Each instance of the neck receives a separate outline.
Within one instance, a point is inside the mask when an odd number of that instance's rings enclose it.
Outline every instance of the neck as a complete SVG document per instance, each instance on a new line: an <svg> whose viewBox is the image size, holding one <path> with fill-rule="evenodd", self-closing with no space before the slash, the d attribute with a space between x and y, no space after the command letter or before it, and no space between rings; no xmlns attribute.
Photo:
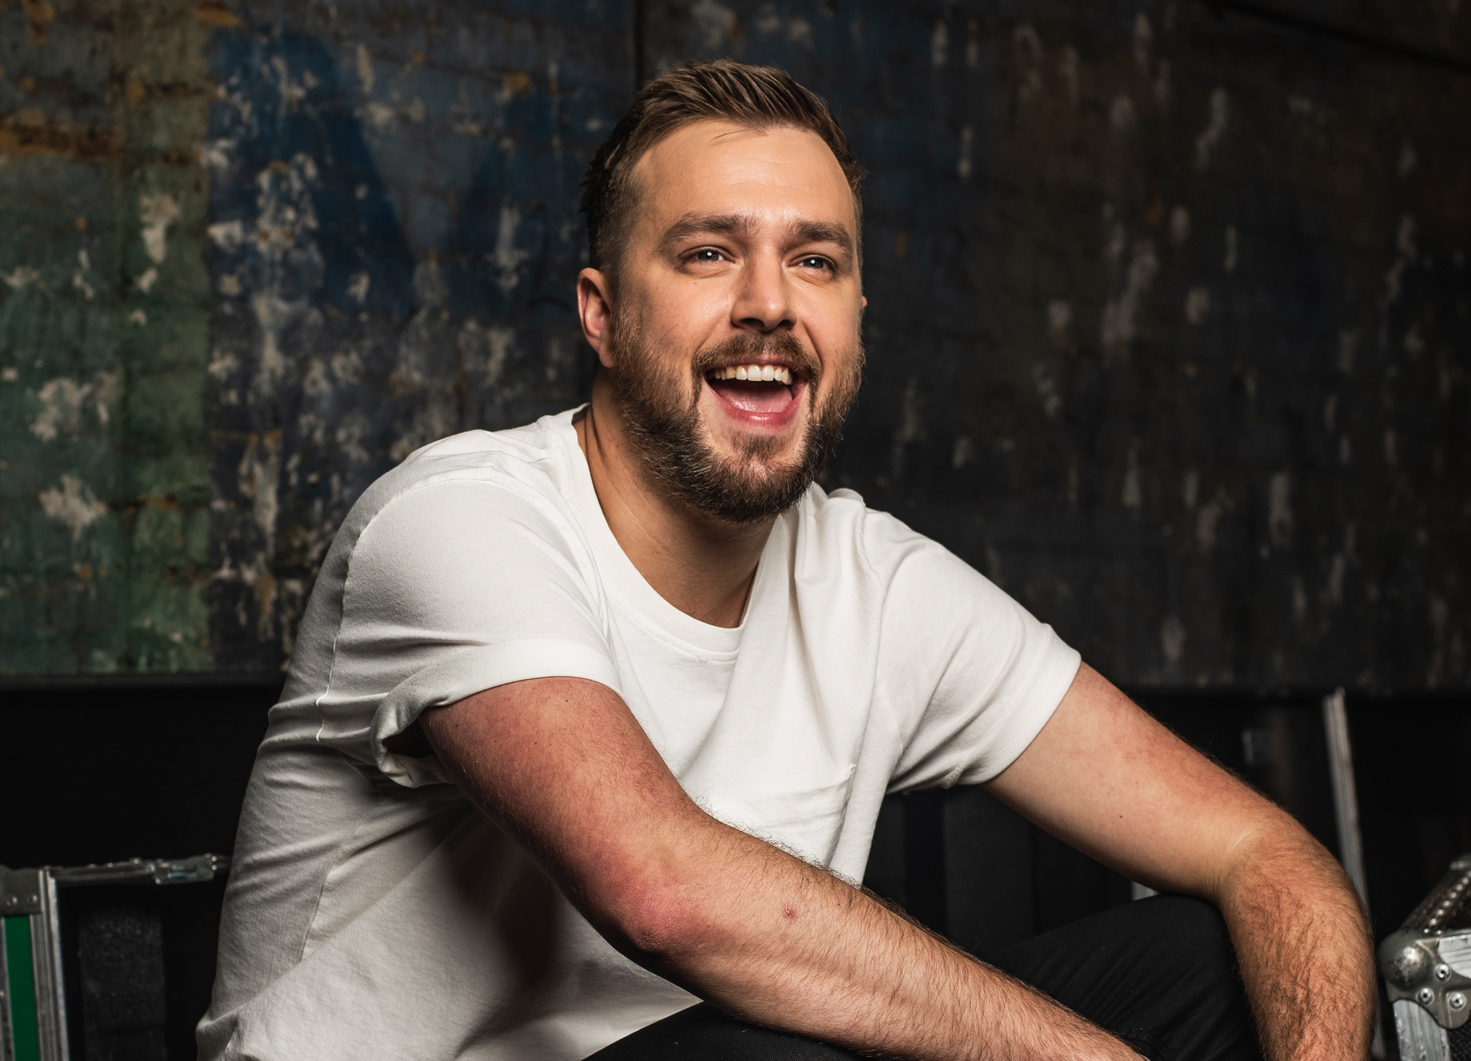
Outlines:
<svg viewBox="0 0 1471 1061"><path fill-rule="evenodd" d="M594 384L592 400L584 416L575 425L601 509L619 545L646 581L668 602L692 617L715 626L734 627L740 622L759 561L774 519L754 524L735 525L711 517L672 495L645 467L628 434L606 378L600 373Z"/></svg>

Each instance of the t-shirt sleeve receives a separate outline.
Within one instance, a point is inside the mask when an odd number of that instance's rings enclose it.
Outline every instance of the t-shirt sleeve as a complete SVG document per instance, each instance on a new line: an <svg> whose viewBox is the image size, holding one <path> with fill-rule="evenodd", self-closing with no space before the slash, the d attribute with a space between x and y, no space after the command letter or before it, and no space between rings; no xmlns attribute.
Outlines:
<svg viewBox="0 0 1471 1061"><path fill-rule="evenodd" d="M906 548L885 597L878 669L881 696L896 710L896 721L906 738L892 777L890 791L983 782L995 777L1020 755L1045 725L1074 679L1081 661L1079 654L988 579L937 543L925 540Z"/></svg>
<svg viewBox="0 0 1471 1061"><path fill-rule="evenodd" d="M487 479L455 479L416 486L392 499L364 526L350 556L342 593L342 619L333 649L332 678L319 705L323 719L318 741L336 746L356 760L370 762L392 780L411 787L444 779L434 761L389 752L383 743L408 728L425 708L453 703L477 692L512 682L543 677L579 677L619 689L605 610L585 547L567 515L528 488Z"/></svg>

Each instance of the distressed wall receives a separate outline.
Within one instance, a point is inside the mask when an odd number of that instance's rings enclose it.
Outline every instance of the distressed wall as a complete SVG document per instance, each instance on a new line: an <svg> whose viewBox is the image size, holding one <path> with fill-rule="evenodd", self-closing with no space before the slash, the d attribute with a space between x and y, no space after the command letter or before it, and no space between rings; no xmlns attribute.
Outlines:
<svg viewBox="0 0 1471 1061"><path fill-rule="evenodd" d="M829 482L852 486L959 552L1054 625L1107 674L1137 686L1466 687L1471 684L1471 466L1467 249L1471 239L1471 14L1450 1L1295 0L1263 5L1151 1L1097 3L673 2L271 4L130 2L0 5L0 492L0 673L151 670L278 673L315 570L342 516L363 487L418 444L465 427L505 427L581 400L591 376L570 297L584 248L575 203L581 169L643 78L691 56L729 55L783 65L833 103L870 173L865 230L870 375Z"/></svg>

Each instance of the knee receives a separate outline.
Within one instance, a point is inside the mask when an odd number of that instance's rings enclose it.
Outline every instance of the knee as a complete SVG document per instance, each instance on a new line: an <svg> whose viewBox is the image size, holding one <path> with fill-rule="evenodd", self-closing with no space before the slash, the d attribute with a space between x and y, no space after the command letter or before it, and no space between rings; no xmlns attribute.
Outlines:
<svg viewBox="0 0 1471 1061"><path fill-rule="evenodd" d="M1130 915L1139 922L1136 930L1148 936L1152 948L1163 961L1174 967L1192 967L1200 971L1211 969L1235 976L1236 958L1224 920L1217 907L1206 901L1182 895L1160 895L1129 904Z"/></svg>

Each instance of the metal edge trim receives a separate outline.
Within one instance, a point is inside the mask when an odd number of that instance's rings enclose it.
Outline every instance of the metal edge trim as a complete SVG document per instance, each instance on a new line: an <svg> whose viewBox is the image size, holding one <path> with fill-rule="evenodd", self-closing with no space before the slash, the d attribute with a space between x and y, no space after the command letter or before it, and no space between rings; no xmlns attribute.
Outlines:
<svg viewBox="0 0 1471 1061"><path fill-rule="evenodd" d="M0 915L0 1061L14 1061L14 1046L11 1025L11 1001L9 995L8 953L5 947L6 940L5 917Z"/></svg>
<svg viewBox="0 0 1471 1061"><path fill-rule="evenodd" d="M35 984L40 1061L69 1061L69 1046L65 1018L64 989L61 980L61 949L59 916L55 884L49 872L43 871L41 890L41 912L31 915L33 968Z"/></svg>

